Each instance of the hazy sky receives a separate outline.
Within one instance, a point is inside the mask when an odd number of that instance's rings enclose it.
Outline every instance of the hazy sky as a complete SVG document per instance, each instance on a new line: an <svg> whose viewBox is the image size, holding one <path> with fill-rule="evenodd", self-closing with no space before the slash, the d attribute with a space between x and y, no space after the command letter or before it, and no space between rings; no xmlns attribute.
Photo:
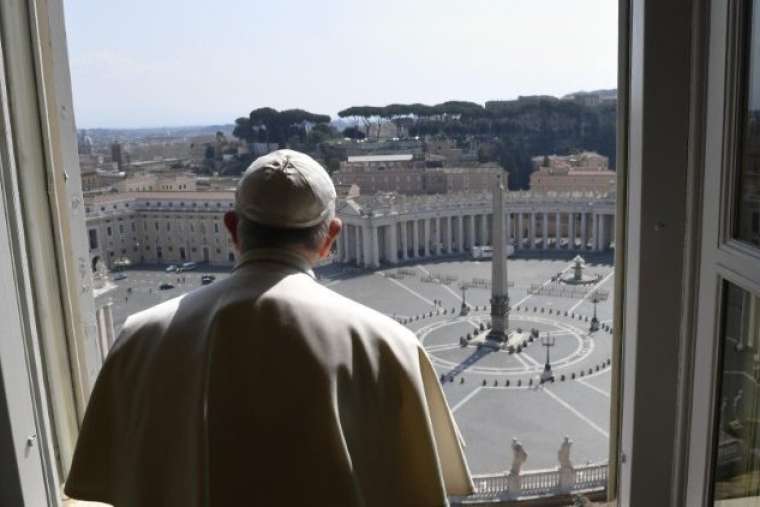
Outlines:
<svg viewBox="0 0 760 507"><path fill-rule="evenodd" d="M65 0L67 31L77 125L82 128L193 125L230 122L257 107L300 108L331 115L350 105L383 105L394 102L436 103L452 99L482 102L531 94L559 95L582 90L616 87L617 1L613 0L323 0L128 0Z"/></svg>

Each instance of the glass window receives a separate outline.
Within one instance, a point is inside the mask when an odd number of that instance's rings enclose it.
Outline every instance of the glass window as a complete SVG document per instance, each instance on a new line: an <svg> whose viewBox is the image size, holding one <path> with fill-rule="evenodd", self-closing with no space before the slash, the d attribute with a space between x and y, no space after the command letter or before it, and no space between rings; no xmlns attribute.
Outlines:
<svg viewBox="0 0 760 507"><path fill-rule="evenodd" d="M724 287L724 306L721 342L722 352L722 366L717 435L714 476L715 483L714 498L717 504L722 505L721 500L760 496L760 356L757 351L760 344L760 298L727 281ZM760 506L760 497L742 505Z"/></svg>
<svg viewBox="0 0 760 507"><path fill-rule="evenodd" d="M742 125L743 132L739 163L737 202L738 208L735 233L737 238L760 247L760 166L760 0L754 0L749 3L752 9L747 36L747 50L745 77L746 86Z"/></svg>

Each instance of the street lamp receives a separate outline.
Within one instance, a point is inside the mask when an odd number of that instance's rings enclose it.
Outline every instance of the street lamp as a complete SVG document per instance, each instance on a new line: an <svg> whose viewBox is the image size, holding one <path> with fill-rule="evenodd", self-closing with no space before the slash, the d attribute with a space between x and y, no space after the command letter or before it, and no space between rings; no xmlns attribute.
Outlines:
<svg viewBox="0 0 760 507"><path fill-rule="evenodd" d="M597 317L597 305L600 300L597 292L595 291L592 296L592 302L594 306L594 313L590 325L589 332L594 332L599 330L600 323Z"/></svg>
<svg viewBox="0 0 760 507"><path fill-rule="evenodd" d="M461 284L460 288L462 292L462 302L460 312L460 316L465 316L469 314L470 309L466 302L466 291L468 287L467 284Z"/></svg>
<svg viewBox="0 0 760 507"><path fill-rule="evenodd" d="M555 380L551 369L550 358L550 348L555 346L556 341L556 337L550 336L548 332L544 337L541 338L541 345L546 347L546 360L543 373L542 371L540 382L542 383Z"/></svg>

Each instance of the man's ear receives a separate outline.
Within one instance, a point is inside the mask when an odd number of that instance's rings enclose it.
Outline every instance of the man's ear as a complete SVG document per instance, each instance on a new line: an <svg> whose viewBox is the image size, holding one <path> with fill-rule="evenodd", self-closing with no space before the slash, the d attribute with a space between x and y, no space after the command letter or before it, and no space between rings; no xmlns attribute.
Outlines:
<svg viewBox="0 0 760 507"><path fill-rule="evenodd" d="M335 241L338 237L342 229L342 222L339 218L335 217L331 221L328 227L328 231L326 236L319 250L319 257L322 258L329 256L332 246Z"/></svg>
<svg viewBox="0 0 760 507"><path fill-rule="evenodd" d="M224 224L230 235L234 244L239 252L241 251L241 247L238 235L238 230L239 218L235 211L230 210L225 213L224 218Z"/></svg>

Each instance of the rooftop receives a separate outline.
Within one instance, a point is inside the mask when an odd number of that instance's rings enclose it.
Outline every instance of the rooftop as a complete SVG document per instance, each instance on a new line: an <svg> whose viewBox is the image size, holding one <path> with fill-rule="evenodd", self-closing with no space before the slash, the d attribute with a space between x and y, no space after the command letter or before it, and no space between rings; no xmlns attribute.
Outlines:
<svg viewBox="0 0 760 507"><path fill-rule="evenodd" d="M392 162L411 161L413 158L413 154L394 154L392 155L369 155L353 156L349 156L347 160L349 163L356 162Z"/></svg>

